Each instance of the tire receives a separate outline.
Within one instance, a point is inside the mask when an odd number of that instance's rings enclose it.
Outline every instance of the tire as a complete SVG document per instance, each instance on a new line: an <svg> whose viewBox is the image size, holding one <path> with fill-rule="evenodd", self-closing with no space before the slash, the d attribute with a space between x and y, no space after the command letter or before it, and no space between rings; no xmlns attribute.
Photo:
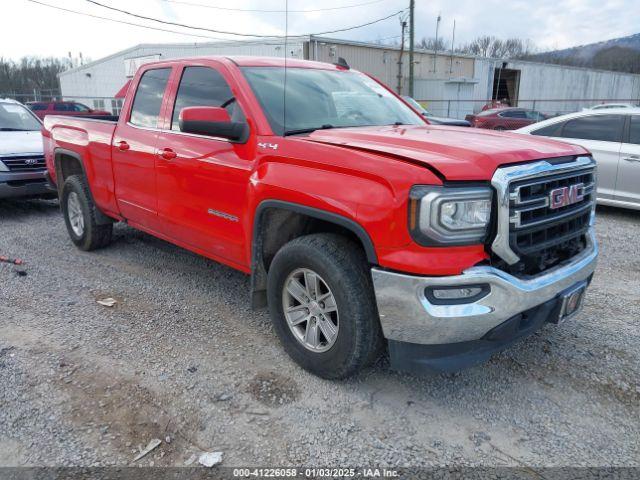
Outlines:
<svg viewBox="0 0 640 480"><path fill-rule="evenodd" d="M79 249L89 251L105 247L111 243L113 227L112 223L106 224L98 224L96 220L96 207L93 201L85 177L77 175L72 175L67 178L64 183L60 202L66 225L70 238Z"/></svg>
<svg viewBox="0 0 640 480"><path fill-rule="evenodd" d="M278 251L270 266L268 274L268 303L275 330L286 351L296 363L310 372L327 379L341 379L351 376L372 363L378 358L384 345L369 267L363 250L351 240L340 235L323 233L299 237L289 242ZM306 285L308 272L318 275L316 294L313 298L321 299L329 294L334 295L323 302L302 303L294 299L286 288L290 281L297 280L308 294L314 290ZM302 308L300 316L317 314L318 305L331 311L332 297L335 301L336 312L318 314L317 321L308 320L291 328L285 314L285 304L293 310ZM317 325L318 336L305 345L306 333L300 338L310 325ZM326 340L330 337L324 334L330 320L337 331L332 343ZM307 345L318 339L317 351ZM292 318L295 313L287 313Z"/></svg>

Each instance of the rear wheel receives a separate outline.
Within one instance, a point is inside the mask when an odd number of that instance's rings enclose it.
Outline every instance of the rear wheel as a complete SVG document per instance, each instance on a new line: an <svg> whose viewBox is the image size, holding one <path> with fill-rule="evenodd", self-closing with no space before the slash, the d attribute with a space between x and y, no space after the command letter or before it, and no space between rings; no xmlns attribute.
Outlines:
<svg viewBox="0 0 640 480"><path fill-rule="evenodd" d="M368 264L361 248L347 238L333 234L314 234L295 239L282 247L273 260L268 273L268 290L269 306L275 329L287 353L302 367L319 376L334 379L348 377L378 358L383 342Z"/></svg>
<svg viewBox="0 0 640 480"><path fill-rule="evenodd" d="M98 224L96 220L96 207L90 194L88 186L84 177L77 175L72 175L65 180L61 198L61 206L69 235L74 244L82 250L89 251L104 247L111 242L113 225L111 223L105 224Z"/></svg>

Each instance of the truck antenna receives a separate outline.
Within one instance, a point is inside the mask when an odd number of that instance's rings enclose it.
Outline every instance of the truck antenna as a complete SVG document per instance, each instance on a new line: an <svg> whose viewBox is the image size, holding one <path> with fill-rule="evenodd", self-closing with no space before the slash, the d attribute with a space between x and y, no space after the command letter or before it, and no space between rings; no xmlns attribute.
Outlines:
<svg viewBox="0 0 640 480"><path fill-rule="evenodd" d="M283 101L283 134L286 134L286 120L287 110L286 106L287 78L287 74L288 44L288 0L285 0L285 28L284 51L284 78Z"/></svg>

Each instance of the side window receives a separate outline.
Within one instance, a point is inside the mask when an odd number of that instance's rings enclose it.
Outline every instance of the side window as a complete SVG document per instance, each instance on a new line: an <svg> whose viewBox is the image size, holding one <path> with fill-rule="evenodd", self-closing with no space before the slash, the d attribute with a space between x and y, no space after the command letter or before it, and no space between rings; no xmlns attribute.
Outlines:
<svg viewBox="0 0 640 480"><path fill-rule="evenodd" d="M561 122L550 125L531 131L532 135L544 136L553 137L558 137L562 135L560 133L565 123L566 122Z"/></svg>
<svg viewBox="0 0 640 480"><path fill-rule="evenodd" d="M570 120L565 123L561 136L564 138L571 138L600 141L621 142L622 131L624 122L624 116L620 115L593 115Z"/></svg>
<svg viewBox="0 0 640 480"><path fill-rule="evenodd" d="M171 129L174 130L179 130L179 116L182 109L187 107L200 106L219 107L224 104L233 99L233 94L228 84L217 70L207 67L187 67L184 71L179 86L173 111ZM225 107L233 121L244 121L244 116L236 102L231 102Z"/></svg>
<svg viewBox="0 0 640 480"><path fill-rule="evenodd" d="M630 134L629 143L634 144L640 145L640 115L632 115L630 119Z"/></svg>
<svg viewBox="0 0 640 480"><path fill-rule="evenodd" d="M526 114L524 111L518 110L509 110L500 114L500 116L508 118L526 118Z"/></svg>
<svg viewBox="0 0 640 480"><path fill-rule="evenodd" d="M68 104L62 103L58 103L54 104L54 111L69 111Z"/></svg>
<svg viewBox="0 0 640 480"><path fill-rule="evenodd" d="M89 110L90 109L86 106L82 104L78 103L72 103L74 104L70 104L70 110L77 112L88 112Z"/></svg>
<svg viewBox="0 0 640 480"><path fill-rule="evenodd" d="M171 72L170 68L149 70L144 73L138 85L131 110L130 123L139 126L152 128L156 128L160 114L164 94L169 77Z"/></svg>
<svg viewBox="0 0 640 480"><path fill-rule="evenodd" d="M46 110L46 105L44 104L32 104L27 106L33 111L41 111Z"/></svg>

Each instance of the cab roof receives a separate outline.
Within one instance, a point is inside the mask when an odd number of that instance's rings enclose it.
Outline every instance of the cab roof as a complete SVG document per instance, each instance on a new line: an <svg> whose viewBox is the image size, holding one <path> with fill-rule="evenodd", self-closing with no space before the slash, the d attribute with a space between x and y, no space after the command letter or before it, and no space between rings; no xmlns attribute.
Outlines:
<svg viewBox="0 0 640 480"><path fill-rule="evenodd" d="M167 64L186 62L194 62L206 60L210 60L231 62L240 67L279 67L316 69L329 70L344 71L349 70L344 67L329 63L289 58L285 59L281 57L251 56L199 56L193 57L174 59L161 60L144 65Z"/></svg>

